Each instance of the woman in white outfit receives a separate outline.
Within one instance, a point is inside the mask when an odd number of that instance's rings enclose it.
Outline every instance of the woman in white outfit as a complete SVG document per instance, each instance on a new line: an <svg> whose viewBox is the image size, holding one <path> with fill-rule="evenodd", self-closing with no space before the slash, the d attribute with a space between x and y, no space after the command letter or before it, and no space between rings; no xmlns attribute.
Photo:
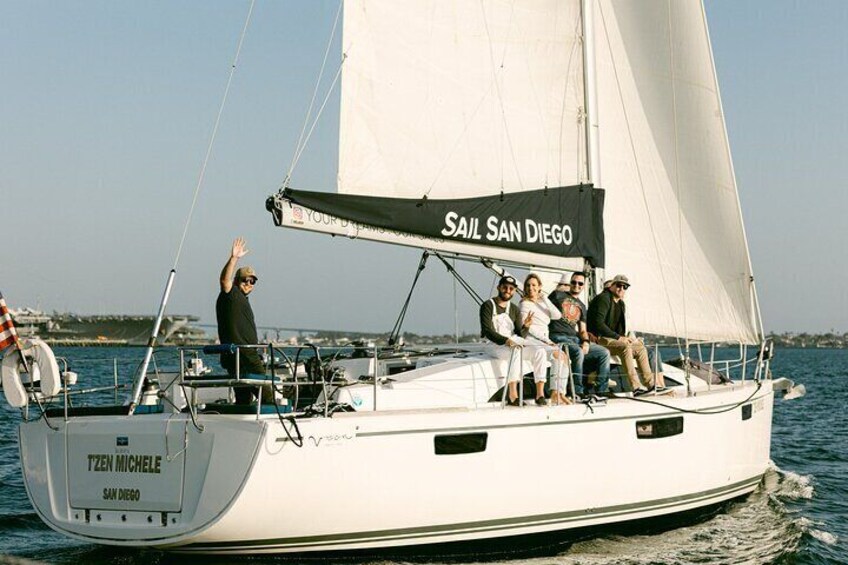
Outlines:
<svg viewBox="0 0 848 565"><path fill-rule="evenodd" d="M527 328L525 350L532 348L542 348L546 351L545 363L534 363L533 371L536 388L536 403L540 405L547 404L544 395L547 368L552 360L552 376L554 380L551 398L558 403L571 403L563 393L566 383L561 382L565 377L557 379L563 372L563 364L567 363L567 359L559 347L549 339L548 326L550 321L562 318L562 312L542 293L542 285L540 277L534 273L529 273L524 282L524 296L520 304L520 319L523 326Z"/></svg>

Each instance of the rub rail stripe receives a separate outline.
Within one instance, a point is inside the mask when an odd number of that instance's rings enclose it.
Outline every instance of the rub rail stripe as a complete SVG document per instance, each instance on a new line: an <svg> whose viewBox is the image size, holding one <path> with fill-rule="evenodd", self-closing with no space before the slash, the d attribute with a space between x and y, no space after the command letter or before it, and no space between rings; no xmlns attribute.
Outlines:
<svg viewBox="0 0 848 565"><path fill-rule="evenodd" d="M403 529L303 537L192 544L167 549L181 553L194 553L207 552L230 553L247 550L259 550L311 548L320 545L349 545L380 541L396 541L434 536L450 536L497 530L507 530L560 523L564 524L590 518L595 519L676 507L713 499L743 494L745 490L755 487L762 479L762 474L731 485L697 493L639 503L620 505L597 509L586 509L561 513L426 527L415 527Z"/></svg>

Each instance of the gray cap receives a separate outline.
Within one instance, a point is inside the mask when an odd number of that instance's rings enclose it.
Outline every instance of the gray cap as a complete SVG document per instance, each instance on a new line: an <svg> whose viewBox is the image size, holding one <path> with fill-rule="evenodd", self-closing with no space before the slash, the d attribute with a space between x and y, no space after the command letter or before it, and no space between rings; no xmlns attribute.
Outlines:
<svg viewBox="0 0 848 565"><path fill-rule="evenodd" d="M621 284L625 285L625 287L629 287L631 283L626 275L617 275L610 281L610 285Z"/></svg>

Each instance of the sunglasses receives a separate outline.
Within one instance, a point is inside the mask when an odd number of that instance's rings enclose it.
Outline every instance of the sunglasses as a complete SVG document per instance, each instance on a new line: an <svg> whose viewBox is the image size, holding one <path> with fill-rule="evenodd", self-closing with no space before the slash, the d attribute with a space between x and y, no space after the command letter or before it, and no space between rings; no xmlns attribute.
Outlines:
<svg viewBox="0 0 848 565"><path fill-rule="evenodd" d="M571 281L570 284L572 286L584 286L585 282L586 281Z"/></svg>
<svg viewBox="0 0 848 565"><path fill-rule="evenodd" d="M252 278L248 278L246 279L242 279L242 281L240 282L251 285L255 285L257 279Z"/></svg>
<svg viewBox="0 0 848 565"><path fill-rule="evenodd" d="M626 290L631 286L623 283L618 283L615 285L619 288Z"/></svg>

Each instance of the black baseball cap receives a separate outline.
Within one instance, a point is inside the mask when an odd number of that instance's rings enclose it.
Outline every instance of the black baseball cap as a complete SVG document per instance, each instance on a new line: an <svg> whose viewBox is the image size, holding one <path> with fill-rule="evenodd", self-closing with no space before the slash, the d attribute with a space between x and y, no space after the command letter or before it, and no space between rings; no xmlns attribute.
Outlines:
<svg viewBox="0 0 848 565"><path fill-rule="evenodd" d="M498 285L499 286L506 284L511 285L517 288L518 286L516 280L513 276L509 275L505 275L500 278Z"/></svg>

